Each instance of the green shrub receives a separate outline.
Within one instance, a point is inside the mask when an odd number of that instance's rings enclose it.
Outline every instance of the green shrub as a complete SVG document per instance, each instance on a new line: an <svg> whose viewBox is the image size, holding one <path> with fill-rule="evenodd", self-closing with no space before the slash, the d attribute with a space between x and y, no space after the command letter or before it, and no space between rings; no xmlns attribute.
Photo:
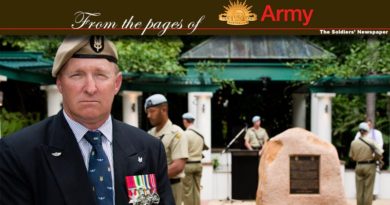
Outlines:
<svg viewBox="0 0 390 205"><path fill-rule="evenodd" d="M37 122L40 120L40 114L38 113L28 113L24 114L20 112L9 112L4 108L0 110L0 136L3 137L13 133L21 129Z"/></svg>

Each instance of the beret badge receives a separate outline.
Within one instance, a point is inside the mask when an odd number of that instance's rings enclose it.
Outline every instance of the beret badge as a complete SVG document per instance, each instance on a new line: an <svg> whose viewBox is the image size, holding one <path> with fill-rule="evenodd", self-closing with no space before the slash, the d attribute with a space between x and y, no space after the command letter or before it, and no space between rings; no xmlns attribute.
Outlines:
<svg viewBox="0 0 390 205"><path fill-rule="evenodd" d="M152 100L148 100L146 103L146 107L150 107L154 105L153 104Z"/></svg>
<svg viewBox="0 0 390 205"><path fill-rule="evenodd" d="M104 48L104 36L91 36L90 39L90 45L93 51L95 51L97 53L101 53Z"/></svg>

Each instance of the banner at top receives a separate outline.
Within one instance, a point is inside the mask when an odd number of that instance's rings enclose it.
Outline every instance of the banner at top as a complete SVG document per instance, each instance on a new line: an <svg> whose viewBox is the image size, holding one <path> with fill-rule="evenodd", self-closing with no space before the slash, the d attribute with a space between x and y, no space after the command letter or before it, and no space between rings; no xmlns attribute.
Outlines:
<svg viewBox="0 0 390 205"><path fill-rule="evenodd" d="M184 1L180 0L152 1L134 1L114 0L107 2L85 1L65 1L56 3L52 1L40 0L23 2L15 1L7 1L2 4L3 9L0 15L0 34L100 34L123 35L223 35L238 35L243 34L247 35L272 34L283 35L287 34L322 35L388 35L390 28L390 14L387 10L387 1L379 0L372 2L341 1L331 0L324 1L316 0L204 0Z"/></svg>

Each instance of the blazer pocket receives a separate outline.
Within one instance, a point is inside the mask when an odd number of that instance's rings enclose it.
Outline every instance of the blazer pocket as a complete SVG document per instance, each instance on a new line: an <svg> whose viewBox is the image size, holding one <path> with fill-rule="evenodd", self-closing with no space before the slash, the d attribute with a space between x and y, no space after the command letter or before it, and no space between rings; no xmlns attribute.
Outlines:
<svg viewBox="0 0 390 205"><path fill-rule="evenodd" d="M145 174L144 172L146 163L148 163L146 158L143 152L140 152L136 154L128 157L128 162L126 174L128 176L132 175L136 175Z"/></svg>

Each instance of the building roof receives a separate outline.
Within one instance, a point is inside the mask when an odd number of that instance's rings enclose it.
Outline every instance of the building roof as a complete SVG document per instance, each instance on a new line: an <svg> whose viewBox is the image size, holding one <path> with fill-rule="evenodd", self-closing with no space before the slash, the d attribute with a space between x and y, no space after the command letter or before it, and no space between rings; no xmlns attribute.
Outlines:
<svg viewBox="0 0 390 205"><path fill-rule="evenodd" d="M309 89L313 92L336 93L365 93L369 92L382 93L390 91L390 75L386 74L380 75L372 75L358 76L345 78L333 76L327 76L320 79L310 85Z"/></svg>
<svg viewBox="0 0 390 205"><path fill-rule="evenodd" d="M33 69L50 70L52 66L52 61L43 58L42 55L44 54L37 52L1 52L0 57L0 66L9 68L14 69Z"/></svg>
<svg viewBox="0 0 390 205"><path fill-rule="evenodd" d="M181 60L194 60L205 59L209 60L218 59L247 60L265 60L280 59L285 60L308 59L315 59L335 56L333 54L314 44L294 36L216 36L205 41L181 55Z"/></svg>
<svg viewBox="0 0 390 205"><path fill-rule="evenodd" d="M28 82L43 84L50 84L54 82L54 80L49 74L52 67L52 61L47 59L43 59L43 54L38 52L28 52L12 51L7 52L0 52L0 74L5 76L9 79Z"/></svg>

